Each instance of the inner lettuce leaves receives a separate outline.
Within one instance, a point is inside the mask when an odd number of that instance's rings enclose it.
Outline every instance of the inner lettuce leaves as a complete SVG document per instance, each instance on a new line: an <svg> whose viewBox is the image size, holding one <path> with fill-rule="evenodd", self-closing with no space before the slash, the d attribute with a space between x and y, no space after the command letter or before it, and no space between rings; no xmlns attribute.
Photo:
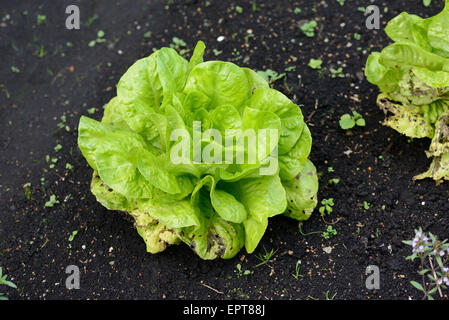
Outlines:
<svg viewBox="0 0 449 320"><path fill-rule="evenodd" d="M299 107L281 93L269 87L268 83L255 72L247 68L241 68L231 62L213 61L203 62L205 44L199 41L189 62L172 49L163 48L134 63L121 78L117 86L117 95L106 106L101 122L82 116L78 127L78 146L93 171L91 190L99 202L108 209L126 212L135 220L136 229L145 242L149 253L161 252L169 245L184 242L203 259L233 258L244 246L249 254L256 249L267 228L269 219L282 214L300 221L307 220L317 205L318 178L315 167L308 158L313 140ZM203 153L230 155L233 161L211 162L197 160L194 151L199 148ZM269 137L262 135L252 142L243 134L248 128L256 131L275 130ZM224 136L228 133L232 140L244 142L231 147L209 132L214 128ZM187 150L182 148L183 137L175 135L180 130L184 130L192 142ZM259 145L256 161L250 162L250 142ZM278 169L261 173L269 166L270 160L277 160ZM243 163L236 161L238 150L248 161ZM200 134L201 139L193 139Z"/></svg>
<svg viewBox="0 0 449 320"><path fill-rule="evenodd" d="M429 158L434 158L428 171L414 177L414 179L432 178L438 182L449 179L449 41L449 0L447 0L444 10L436 16L425 19L404 12L390 21L385 30L387 34L394 42L379 52L373 52L368 58L365 71L368 81L378 86L381 92L377 100L379 106L387 116L384 124L412 138L428 138L432 139L430 147L426 153Z"/></svg>

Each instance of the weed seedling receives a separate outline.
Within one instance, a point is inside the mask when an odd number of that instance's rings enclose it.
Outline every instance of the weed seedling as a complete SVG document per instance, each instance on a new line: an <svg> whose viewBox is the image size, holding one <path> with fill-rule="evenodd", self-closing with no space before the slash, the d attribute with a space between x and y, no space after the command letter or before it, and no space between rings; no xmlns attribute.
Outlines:
<svg viewBox="0 0 449 320"><path fill-rule="evenodd" d="M102 43L106 41L106 39L104 39L105 34L104 31L100 30L97 33L97 39L90 41L88 45L89 47L93 47L97 44L98 44Z"/></svg>
<svg viewBox="0 0 449 320"><path fill-rule="evenodd" d="M325 297L326 300L334 300L335 296L336 298L337 293L336 293L331 297L329 297L329 291L327 291Z"/></svg>
<svg viewBox="0 0 449 320"><path fill-rule="evenodd" d="M78 233L78 230L74 230L76 231L73 231L69 237L68 241L71 242L72 242Z"/></svg>
<svg viewBox="0 0 449 320"><path fill-rule="evenodd" d="M0 285L5 285L15 289L17 289L17 287L13 282L6 280L7 278L7 274L3 275L2 271L2 267L0 267ZM0 294L0 300L8 300L8 298L1 293Z"/></svg>
<svg viewBox="0 0 449 320"><path fill-rule="evenodd" d="M38 26L42 24L45 24L47 20L47 17L44 15L38 15L37 18L37 24Z"/></svg>
<svg viewBox="0 0 449 320"><path fill-rule="evenodd" d="M330 225L326 228L328 229L322 233L323 238L325 238L327 240L336 235L337 235L337 230L335 229Z"/></svg>
<svg viewBox="0 0 449 320"><path fill-rule="evenodd" d="M249 270L242 270L242 268L241 264L237 264L236 266L237 272L237 278L241 278L242 276L246 276L251 274L251 271Z"/></svg>
<svg viewBox="0 0 449 320"><path fill-rule="evenodd" d="M59 204L59 201L57 200L55 195L51 195L49 201L48 200L45 204L45 207L53 207L55 204Z"/></svg>
<svg viewBox="0 0 449 320"><path fill-rule="evenodd" d="M218 56L224 52L220 50L214 48L213 51L214 55L217 56Z"/></svg>
<svg viewBox="0 0 449 320"><path fill-rule="evenodd" d="M98 15L97 17L96 15L92 17L88 17L87 21L85 22L85 26L88 27L90 27L94 21L98 19Z"/></svg>
<svg viewBox="0 0 449 320"><path fill-rule="evenodd" d="M343 78L346 76L343 73L343 68L341 67L337 68L339 69L330 68L331 77L334 78Z"/></svg>
<svg viewBox="0 0 449 320"><path fill-rule="evenodd" d="M172 39L172 43L170 44L170 48L174 49L178 51L180 55L184 55L192 50L188 49L187 50L187 45L185 41L177 37L173 37Z"/></svg>
<svg viewBox="0 0 449 320"><path fill-rule="evenodd" d="M256 268L268 263L272 257L275 253L274 249L271 249L271 251L267 251L265 247L263 247L264 251L264 254L260 253L255 257L262 262L258 264L253 268Z"/></svg>
<svg viewBox="0 0 449 320"><path fill-rule="evenodd" d="M309 22L307 22L300 27L301 31L308 37L314 37L315 35L315 29L317 26L317 22L313 20Z"/></svg>
<svg viewBox="0 0 449 320"><path fill-rule="evenodd" d="M257 6L256 0L254 0L252 4L252 11L255 12L260 11L260 10Z"/></svg>
<svg viewBox="0 0 449 320"><path fill-rule="evenodd" d="M333 212L333 208L332 208L334 205L333 198L328 198L330 199L323 199L321 202L322 206L319 209L321 216L323 219L326 214L329 215Z"/></svg>
<svg viewBox="0 0 449 320"><path fill-rule="evenodd" d="M299 259L296 263L295 268L295 274L292 274L292 278L293 277L297 280L301 277L303 276L299 274L300 270L300 266L301 262Z"/></svg>
<svg viewBox="0 0 449 320"><path fill-rule="evenodd" d="M365 210L369 210L370 206L370 203L366 201L364 201L363 204L363 206Z"/></svg>
<svg viewBox="0 0 449 320"><path fill-rule="evenodd" d="M323 61L318 59L315 59L311 58L308 65L311 68L317 70L321 69Z"/></svg>
<svg viewBox="0 0 449 320"><path fill-rule="evenodd" d="M362 126L362 127L366 125L366 123L362 115L355 111L353 111L353 115L347 114L342 115L339 122L340 127L344 130L348 130L353 128L357 125L358 126Z"/></svg>
<svg viewBox="0 0 449 320"><path fill-rule="evenodd" d="M270 84L271 84L280 79L281 79L287 75L285 73L279 74L275 71L270 69L265 70L267 71L258 71L257 73L262 77Z"/></svg>

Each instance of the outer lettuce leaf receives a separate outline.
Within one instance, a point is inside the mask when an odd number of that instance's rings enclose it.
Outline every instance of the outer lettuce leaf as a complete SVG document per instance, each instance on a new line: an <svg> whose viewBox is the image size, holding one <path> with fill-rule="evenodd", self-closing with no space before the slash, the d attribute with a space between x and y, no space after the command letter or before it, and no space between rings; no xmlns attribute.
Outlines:
<svg viewBox="0 0 449 320"><path fill-rule="evenodd" d="M429 150L426 154L430 157L435 156L441 156L444 154L449 153L449 112L446 112L440 117L436 125L435 133L432 140Z"/></svg>
<svg viewBox="0 0 449 320"><path fill-rule="evenodd" d="M147 245L147 251L153 253L163 251L169 244L186 243L203 259L232 258L245 246L249 253L254 251L266 231L269 218L284 213L300 221L308 218L316 205L317 175L312 163L307 160L311 149L311 135L299 107L282 94L270 88L267 82L253 71L228 62L214 61L204 62L205 43L199 42L189 62L179 55L173 49L163 48L133 64L118 82L117 95L107 105L101 122L84 117L80 118L78 143L83 155L94 170L91 189L99 202L109 209L128 212L134 219L137 230ZM222 155L222 164L207 160L207 155ZM275 160L279 160L279 166L266 175L263 170L268 168ZM256 135L252 141L247 135L252 129ZM248 161L254 150L256 156L254 162ZM197 158L196 149L202 150L202 158ZM187 135L177 136L178 130L184 130ZM242 154L246 162L236 163ZM232 145L226 145L226 139L232 139ZM287 212L287 200L292 201ZM218 129L219 136L210 129Z"/></svg>
<svg viewBox="0 0 449 320"><path fill-rule="evenodd" d="M424 138L426 137L431 138L434 134L434 129L430 121L426 120L420 112L420 108L411 106L407 108L400 104L396 104L383 95L379 95L378 100L378 106L387 114L391 114L387 119L386 117L384 124L396 130L401 133L413 138Z"/></svg>
<svg viewBox="0 0 449 320"><path fill-rule="evenodd" d="M386 34L395 42L404 42L408 41L416 43L418 42L415 36L414 32L415 28L414 27L417 23L423 19L418 16L409 14L404 12L399 15L390 21L385 29Z"/></svg>
<svg viewBox="0 0 449 320"><path fill-rule="evenodd" d="M181 232L181 239L188 245L203 259L210 260L218 258L229 259L236 255L244 245L244 232L241 224L236 224L228 222L217 216L213 216L209 218L203 217L201 225L198 229L190 228L186 229Z"/></svg>
<svg viewBox="0 0 449 320"><path fill-rule="evenodd" d="M119 128L125 130L130 130L130 129L126 121L123 116L121 107L122 105L120 100L116 97L115 97L110 100L110 101L106 106L105 108L104 115L101 121L103 123L109 124L115 128Z"/></svg>
<svg viewBox="0 0 449 320"><path fill-rule="evenodd" d="M266 89L270 88L269 83L262 77L256 72L248 68L242 68L242 70L246 73L249 83L249 85L252 91L256 89L262 88L266 88Z"/></svg>
<svg viewBox="0 0 449 320"><path fill-rule="evenodd" d="M449 2L446 1L446 5L444 10L439 14L431 19L431 21L428 27L428 40L434 51L443 56L449 57L449 41L448 43L449 35Z"/></svg>
<svg viewBox="0 0 449 320"><path fill-rule="evenodd" d="M428 171L414 177L415 180L418 180L427 178L431 178L439 182L443 180L449 180L449 153L445 153L445 154L433 158L433 160Z"/></svg>
<svg viewBox="0 0 449 320"><path fill-rule="evenodd" d="M200 222L195 209L188 200L175 200L167 198L157 198L150 200L144 201L139 204L139 209L150 213L153 218L170 228L181 228L193 226L199 226Z"/></svg>
<svg viewBox="0 0 449 320"><path fill-rule="evenodd" d="M96 171L94 171L91 183L91 189L92 193L96 196L97 200L105 207L110 210L125 211L131 211L137 208L135 200L126 197L116 192L104 183L101 179Z"/></svg>
<svg viewBox="0 0 449 320"><path fill-rule="evenodd" d="M383 79L388 71L388 68L382 65L379 60L380 60L380 53L378 52L374 52L368 57L365 72L365 74L368 80L372 83L379 85L383 82L384 82Z"/></svg>
<svg viewBox="0 0 449 320"><path fill-rule="evenodd" d="M151 217L149 213L138 209L137 209L130 212L130 214L135 220L136 229L145 242L146 246L147 252L153 253L157 253L165 250L168 245L174 244L178 244L180 240L177 234L174 230L169 228L157 220Z"/></svg>
<svg viewBox="0 0 449 320"><path fill-rule="evenodd" d="M309 218L317 204L318 178L316 172L316 168L310 160L307 160L304 170L298 176L291 180L283 182L286 192L288 207L284 214L285 215L291 218L301 221L307 220Z"/></svg>
<svg viewBox="0 0 449 320"><path fill-rule="evenodd" d="M97 166L95 162L95 152L99 145L101 139L105 137L109 134L115 132L114 128L106 124L102 124L92 119L82 116L79 123L78 132L78 144L81 151L83 155L86 159L90 166L95 170L97 170Z"/></svg>
<svg viewBox="0 0 449 320"><path fill-rule="evenodd" d="M127 72L121 78L117 86L117 96L122 105L122 113L129 127L134 131L148 136L149 141L155 138L153 134L154 130L150 115L159 108L163 98L163 91L161 82L159 76L157 65L157 52L150 56L139 60L129 68Z"/></svg>

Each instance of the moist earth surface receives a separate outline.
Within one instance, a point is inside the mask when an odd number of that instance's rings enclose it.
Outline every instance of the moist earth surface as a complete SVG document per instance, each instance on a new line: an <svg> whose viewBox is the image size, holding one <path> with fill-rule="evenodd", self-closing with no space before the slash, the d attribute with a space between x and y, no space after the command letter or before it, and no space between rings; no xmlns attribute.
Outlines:
<svg viewBox="0 0 449 320"><path fill-rule="evenodd" d="M426 8L421 0L407 1L263 1L259 0L219 1L120 1L3 1L0 7L0 222L0 265L19 289L0 288L11 299L374 299L419 299L422 295L410 285L409 280L419 280L418 263L404 260L411 250L401 241L414 237L414 229L420 226L444 239L449 233L449 194L447 184L436 185L433 180L413 181L412 177L426 170L430 163L425 154L430 140L412 140L382 125L384 115L376 105L378 89L366 81L363 73L366 59L372 51L378 51L391 42L382 30L390 19L404 10L427 18L442 10L443 1L434 1ZM319 200L333 198L335 204L331 215L321 218L317 208L311 218L299 228L296 221L282 217L270 218L269 228L254 254L250 255L243 251L231 260L202 261L184 244L173 246L157 255L146 254L145 245L126 215L104 209L90 192L91 170L77 147L77 126L81 114L101 120L104 105L115 95L115 87L120 77L133 62L152 53L154 49L171 45L189 58L198 39L207 44L206 60L220 59L261 71L272 70L282 76L271 85L300 105L313 137L311 158L320 173ZM339 125L340 116L357 110L366 120L366 126L344 132ZM380 9L381 30L367 30L363 8L375 3ZM65 7L75 3L80 8L81 24L79 30L67 30ZM380 271L380 290L367 290L365 272L368 265L377 265ZM68 290L65 284L69 264L80 268L80 290ZM314 37L306 37L300 26L312 19L317 22ZM330 222L337 233L328 240L321 235ZM307 66L311 58L323 60L321 71ZM265 250L274 254L268 263L257 266ZM239 275L237 264L251 273ZM338 184L330 183L330 179L340 179ZM336 77L331 70L341 70Z"/></svg>

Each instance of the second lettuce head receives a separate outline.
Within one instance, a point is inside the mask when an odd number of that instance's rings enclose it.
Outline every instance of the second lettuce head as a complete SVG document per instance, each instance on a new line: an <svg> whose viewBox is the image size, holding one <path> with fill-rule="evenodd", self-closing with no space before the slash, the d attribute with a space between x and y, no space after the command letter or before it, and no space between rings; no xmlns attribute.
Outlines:
<svg viewBox="0 0 449 320"><path fill-rule="evenodd" d="M133 217L138 232L145 242L148 252L155 253L162 251L170 244L186 243L203 259L232 258L245 246L248 253L253 252L267 229L269 218L282 214L297 220L308 220L317 203L318 180L315 167L308 158L311 148L312 138L299 107L283 94L269 87L268 83L253 71L228 62L216 61L203 62L204 44L199 42L189 62L172 49L163 48L133 64L121 79L117 87L117 95L107 105L101 122L83 116L80 120L78 142L81 151L93 170L91 189L99 202L110 210L125 211ZM252 138L245 134L252 131L256 133ZM228 137L236 144L226 144ZM205 154L214 156L209 161Z"/></svg>
<svg viewBox="0 0 449 320"><path fill-rule="evenodd" d="M428 171L415 177L415 179L432 178L438 181L449 180L449 16L449 1L446 1L445 9L439 14L433 17L425 19L404 12L389 22L385 30L387 35L395 42L382 51L373 53L368 59L366 69L366 75L368 80L379 87L381 93L378 98L378 105L387 115L385 125L389 126L401 133L413 138L428 138L432 139L430 147L426 154L433 159Z"/></svg>

